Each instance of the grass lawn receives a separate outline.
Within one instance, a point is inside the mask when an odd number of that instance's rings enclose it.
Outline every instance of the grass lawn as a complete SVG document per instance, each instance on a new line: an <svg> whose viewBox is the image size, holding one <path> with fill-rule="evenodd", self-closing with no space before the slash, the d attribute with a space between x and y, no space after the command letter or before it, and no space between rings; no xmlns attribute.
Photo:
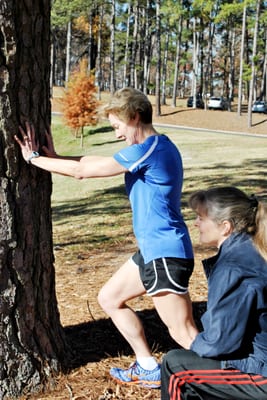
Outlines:
<svg viewBox="0 0 267 400"><path fill-rule="evenodd" d="M256 194L261 198L267 200L267 137L261 137L220 133L204 131L195 131L183 129L167 129L160 127L157 131L167 134L176 144L180 150L183 158L184 168L183 209L186 220L190 223L192 216L186 206L187 201L191 193L198 189L216 185L234 185L247 192ZM92 241L94 245L103 244L104 238L107 243L117 237L125 235L125 224L128 224L126 232L131 231L130 211L128 201L125 195L123 176L82 180L78 180L53 174L53 193L52 202L54 213L54 227L60 227L61 235L69 235L69 230L84 237L84 242ZM54 117L52 126L55 146L59 154L72 155L90 154L97 155L112 155L126 144L117 140L108 125L104 125L85 129L84 145L81 150L79 139L75 138L67 128L63 127L60 117Z"/></svg>

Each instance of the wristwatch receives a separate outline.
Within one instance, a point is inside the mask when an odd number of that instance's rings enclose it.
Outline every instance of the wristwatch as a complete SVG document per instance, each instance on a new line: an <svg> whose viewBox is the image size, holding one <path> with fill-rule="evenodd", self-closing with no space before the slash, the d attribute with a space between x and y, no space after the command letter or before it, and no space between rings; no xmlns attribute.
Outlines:
<svg viewBox="0 0 267 400"><path fill-rule="evenodd" d="M34 158L38 158L40 156L38 152L36 151L32 151L32 152L28 159L27 158L27 163L28 163L30 164L32 159Z"/></svg>

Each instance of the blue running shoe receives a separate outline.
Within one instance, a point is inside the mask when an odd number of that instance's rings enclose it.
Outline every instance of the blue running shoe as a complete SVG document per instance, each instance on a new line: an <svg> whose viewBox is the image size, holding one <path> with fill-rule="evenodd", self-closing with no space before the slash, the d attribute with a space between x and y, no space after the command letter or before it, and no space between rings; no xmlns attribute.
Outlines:
<svg viewBox="0 0 267 400"><path fill-rule="evenodd" d="M143 369L136 360L128 369L124 370L119 368L111 368L110 374L117 382L121 384L132 385L139 385L143 387L150 388L160 388L161 384L161 375L160 364L154 369L152 371Z"/></svg>

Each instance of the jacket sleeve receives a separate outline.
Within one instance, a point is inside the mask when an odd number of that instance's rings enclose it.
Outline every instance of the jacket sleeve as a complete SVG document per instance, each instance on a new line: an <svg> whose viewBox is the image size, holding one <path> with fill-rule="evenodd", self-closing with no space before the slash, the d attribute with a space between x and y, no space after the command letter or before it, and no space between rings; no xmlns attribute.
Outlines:
<svg viewBox="0 0 267 400"><path fill-rule="evenodd" d="M230 264L226 266L221 265L219 269L213 273L209 280L209 291L207 309L202 318L203 332L199 333L193 342L190 349L203 357L221 357L237 351L240 347L246 331L253 300L255 296L255 290L249 287L248 283L242 275L242 270Z"/></svg>

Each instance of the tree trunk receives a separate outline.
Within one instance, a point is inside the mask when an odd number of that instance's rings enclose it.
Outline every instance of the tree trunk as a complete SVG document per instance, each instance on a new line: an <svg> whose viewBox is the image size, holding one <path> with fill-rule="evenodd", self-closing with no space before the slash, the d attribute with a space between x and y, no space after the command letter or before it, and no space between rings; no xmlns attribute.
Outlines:
<svg viewBox="0 0 267 400"><path fill-rule="evenodd" d="M71 43L71 34L72 28L71 17L70 20L67 25L67 31L66 50L66 59L65 78L65 86L67 86L69 79L70 65L70 61Z"/></svg>
<svg viewBox="0 0 267 400"><path fill-rule="evenodd" d="M196 24L197 26L196 18L194 18L193 21L193 65L192 84L192 88L193 104L193 108L196 108L196 98L197 90L198 79L198 75L199 47L199 34L197 31Z"/></svg>
<svg viewBox="0 0 267 400"><path fill-rule="evenodd" d="M102 54L101 56L102 50L102 35L103 15L104 11L103 10L103 5L100 5L99 10L99 16L100 20L99 21L99 25L97 35L97 51L96 68L96 72L97 92L97 99L101 101L101 92L102 86L104 86L103 80L102 69Z"/></svg>
<svg viewBox="0 0 267 400"><path fill-rule="evenodd" d="M159 116L161 115L160 92L161 76L161 28L160 30L161 23L160 8L161 2L160 0L156 0L156 55L157 59L156 64L156 115Z"/></svg>
<svg viewBox="0 0 267 400"><path fill-rule="evenodd" d="M134 4L133 6L134 22L133 34L132 35L131 54L129 63L130 65L130 86L137 88L136 69L136 60L138 44L138 35L139 15L139 9L138 4Z"/></svg>
<svg viewBox="0 0 267 400"><path fill-rule="evenodd" d="M246 14L247 10L246 8L246 4L245 2L243 8L242 27L241 45L240 54L240 60L239 79L238 98L238 110L237 112L239 116L241 116L242 110L243 81L243 74L244 54L245 35L246 29Z"/></svg>
<svg viewBox="0 0 267 400"><path fill-rule="evenodd" d="M257 0L256 5L255 25L254 28L253 48L252 55L252 64L250 86L249 92L248 113L248 127L249 129L252 125L252 107L253 97L255 85L255 78L256 70L255 59L257 50L257 46L258 28L259 22L260 8L261 0Z"/></svg>
<svg viewBox="0 0 267 400"><path fill-rule="evenodd" d="M261 81L260 92L260 98L262 99L266 99L267 97L267 33L265 29L264 36L265 48L264 53L264 57L263 64Z"/></svg>
<svg viewBox="0 0 267 400"><path fill-rule="evenodd" d="M204 94L205 92L205 98L207 98L208 93L211 97L213 94L213 63L214 65L213 56L213 45L215 33L215 24L211 22L209 25L208 46L207 52L208 56L207 65L207 72L206 77L207 77L204 83L205 87Z"/></svg>
<svg viewBox="0 0 267 400"><path fill-rule="evenodd" d="M115 91L116 89L115 74L115 33L116 25L115 27L116 19L116 13L115 0L111 0L111 26L110 47L110 91L112 95Z"/></svg>
<svg viewBox="0 0 267 400"><path fill-rule="evenodd" d="M145 41L144 60L144 64L143 85L143 91L146 96L148 93L149 71L150 67L151 56L152 50L151 51L152 46L151 39L150 24L151 22L149 17L150 3L152 3L148 0L146 1L145 18Z"/></svg>
<svg viewBox="0 0 267 400"><path fill-rule="evenodd" d="M50 174L25 163L13 138L14 134L18 132L18 126L28 120L35 126L40 145L44 144L44 132L50 122L50 87L50 0L42 0L35 2L31 0L2 0L0 4L1 40L0 63L0 108L1 112L0 135L0 281L0 398L4 399L8 397L15 398L26 392L40 390L48 379L62 368L67 349L60 321L55 291L55 273L53 263L51 209L50 199L52 186Z"/></svg>
<svg viewBox="0 0 267 400"><path fill-rule="evenodd" d="M88 63L87 70L89 75L91 74L92 70L92 55L93 37L93 10L91 9L89 9L89 13L88 18L89 23L88 40Z"/></svg>
<svg viewBox="0 0 267 400"><path fill-rule="evenodd" d="M177 23L178 27L177 36L176 49L175 64L174 75L173 88L172 107L176 107L176 102L177 92L178 82L180 63L180 54L181 42L182 22L182 15L181 17L180 15L179 20Z"/></svg>
<svg viewBox="0 0 267 400"><path fill-rule="evenodd" d="M130 30L130 22L132 14L132 8L131 1L129 1L128 4L128 12L126 34L125 44L124 55L123 77L123 87L127 87L129 84L129 73L128 68L129 50Z"/></svg>
<svg viewBox="0 0 267 400"><path fill-rule="evenodd" d="M230 33L229 54L229 68L228 85L229 89L228 94L228 111L231 111L231 104L234 98L235 75L235 63L236 59L235 55L236 41L236 33L234 28L233 28L231 30L230 28Z"/></svg>
<svg viewBox="0 0 267 400"><path fill-rule="evenodd" d="M169 40L169 29L167 28L165 35L165 41L164 54L162 72L162 86L161 103L162 105L166 105L166 89L167 71L168 54Z"/></svg>

